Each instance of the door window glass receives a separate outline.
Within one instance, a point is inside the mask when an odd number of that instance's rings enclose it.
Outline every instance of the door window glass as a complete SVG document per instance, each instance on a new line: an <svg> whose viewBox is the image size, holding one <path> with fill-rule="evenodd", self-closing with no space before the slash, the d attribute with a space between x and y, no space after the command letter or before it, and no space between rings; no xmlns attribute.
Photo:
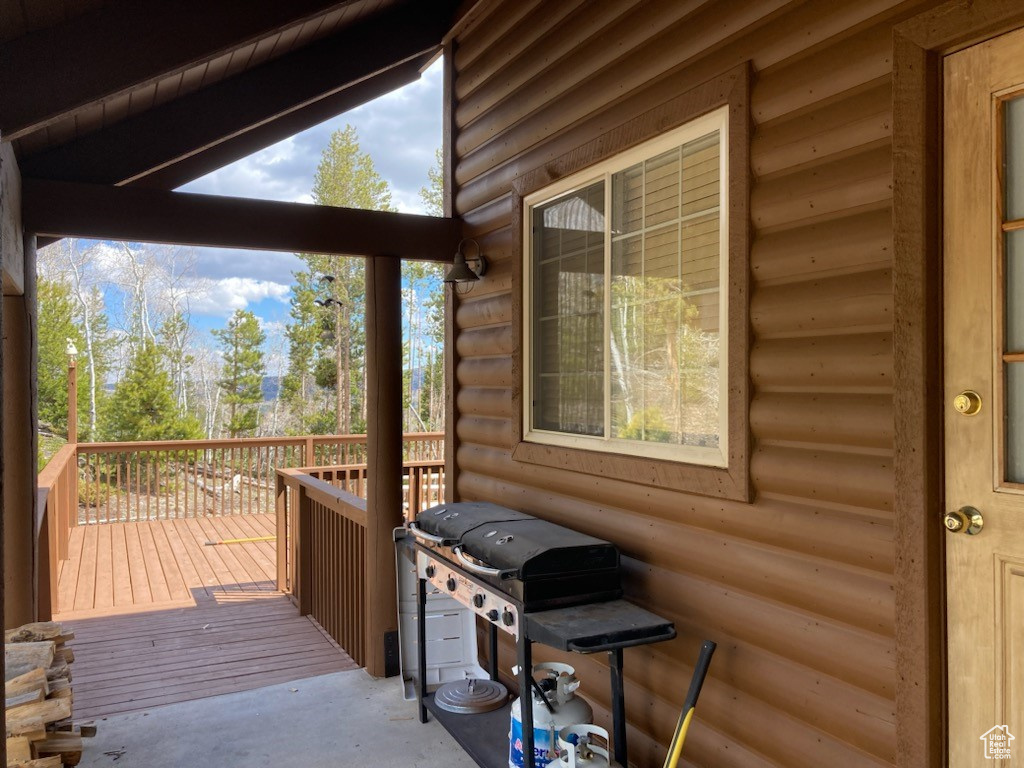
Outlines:
<svg viewBox="0 0 1024 768"><path fill-rule="evenodd" d="M1005 480L1016 483L1024 483L1024 96L1003 102L1003 127L1004 165L1002 177L1004 181L1002 234L1003 240L1004 312L1002 354L1005 417L1004 422L1003 446Z"/></svg>

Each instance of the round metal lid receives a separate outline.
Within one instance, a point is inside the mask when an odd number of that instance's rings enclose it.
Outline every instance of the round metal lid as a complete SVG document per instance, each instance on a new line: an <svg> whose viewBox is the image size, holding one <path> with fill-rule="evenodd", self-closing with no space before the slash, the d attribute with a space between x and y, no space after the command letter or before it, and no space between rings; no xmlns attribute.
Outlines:
<svg viewBox="0 0 1024 768"><path fill-rule="evenodd" d="M507 689L499 682L486 679L469 678L445 684L437 689L434 699L436 706L448 712L463 714L471 714L488 712L502 707L508 699Z"/></svg>

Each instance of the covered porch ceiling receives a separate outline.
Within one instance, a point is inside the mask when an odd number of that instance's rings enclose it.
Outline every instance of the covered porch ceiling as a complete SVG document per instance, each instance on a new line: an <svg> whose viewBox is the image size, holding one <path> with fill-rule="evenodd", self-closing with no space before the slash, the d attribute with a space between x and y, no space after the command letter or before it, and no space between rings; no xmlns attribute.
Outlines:
<svg viewBox="0 0 1024 768"><path fill-rule="evenodd" d="M293 251L326 252L448 260L458 239L457 221L402 214L378 214L287 203L222 199L169 191L414 80L440 54L445 37L468 12L455 0L249 0L244 4L206 0L36 0L31 3L0 3L0 139L12 143L23 181L25 227L39 236L41 245L63 235Z"/></svg>

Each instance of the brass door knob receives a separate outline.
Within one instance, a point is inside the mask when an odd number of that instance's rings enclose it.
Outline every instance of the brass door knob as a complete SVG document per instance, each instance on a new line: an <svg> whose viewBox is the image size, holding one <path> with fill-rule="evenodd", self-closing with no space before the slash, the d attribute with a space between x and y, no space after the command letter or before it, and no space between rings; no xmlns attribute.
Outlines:
<svg viewBox="0 0 1024 768"><path fill-rule="evenodd" d="M984 523L982 514L975 508L968 506L964 506L957 510L945 513L943 520L944 525L950 533L964 533L968 535L976 535L982 530Z"/></svg>
<svg viewBox="0 0 1024 768"><path fill-rule="evenodd" d="M953 401L954 410L963 415L974 415L981 411L982 401L980 394L972 390L965 390L956 396Z"/></svg>

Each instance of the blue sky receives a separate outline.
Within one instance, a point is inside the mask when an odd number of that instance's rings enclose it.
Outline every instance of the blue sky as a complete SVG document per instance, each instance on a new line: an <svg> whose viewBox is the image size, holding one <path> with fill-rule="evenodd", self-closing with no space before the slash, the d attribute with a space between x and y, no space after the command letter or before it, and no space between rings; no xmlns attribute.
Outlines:
<svg viewBox="0 0 1024 768"><path fill-rule="evenodd" d="M332 132L350 123L357 128L361 150L371 155L378 172L390 185L394 205L402 212L423 213L418 190L428 183L427 173L441 144L442 68L440 58L418 81L314 127L181 187L181 191L310 203L313 177L322 152ZM229 249L197 249L197 274L206 288L205 295L194 295L191 308L193 325L202 330L219 327L235 309L249 309L271 325L287 321L288 293L292 271L301 268L301 262L291 254Z"/></svg>

